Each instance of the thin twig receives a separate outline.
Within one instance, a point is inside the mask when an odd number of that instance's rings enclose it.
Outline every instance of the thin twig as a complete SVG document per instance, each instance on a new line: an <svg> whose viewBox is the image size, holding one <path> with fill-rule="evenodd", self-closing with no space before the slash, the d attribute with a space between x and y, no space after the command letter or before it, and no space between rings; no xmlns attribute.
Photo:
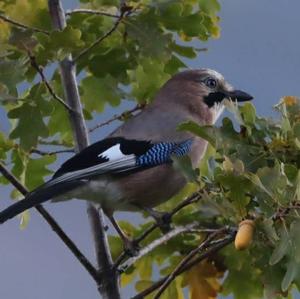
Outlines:
<svg viewBox="0 0 300 299"><path fill-rule="evenodd" d="M113 14L103 11L96 10L90 9L75 9L73 10L68 10L66 11L66 15L79 14L85 14L100 15L114 18L118 18L121 16Z"/></svg>
<svg viewBox="0 0 300 299"><path fill-rule="evenodd" d="M74 149L68 149L52 151L44 151L34 148L32 149L31 149L30 153L34 153L39 155L41 156L54 155L62 153L73 153L75 152Z"/></svg>
<svg viewBox="0 0 300 299"><path fill-rule="evenodd" d="M185 207L195 202L199 201L201 197L201 193L198 191L197 191L187 198L181 202L172 210L168 213L169 217L171 218L178 212ZM138 244L139 243L147 237L154 229L159 227L159 225L158 223L154 223L153 225L143 232L144 233L135 240Z"/></svg>
<svg viewBox="0 0 300 299"><path fill-rule="evenodd" d="M188 225L182 226L178 226L172 230L161 237L155 240L140 250L138 255L130 258L124 264L123 263L119 269L121 273L134 264L140 259L144 256L148 254L156 248L162 244L167 242L173 238L183 233L188 233L186 232L193 233L191 232L204 233L211 233L217 231L217 229L215 229L199 228L199 223L193 223Z"/></svg>
<svg viewBox="0 0 300 299"><path fill-rule="evenodd" d="M176 277L182 268L190 261L199 253L209 246L209 243L218 235L224 233L227 229L228 228L223 228L218 230L217 230L208 235L204 241L196 248L189 252L189 254L184 257L178 264L175 268L168 276L168 277L160 287L154 297L154 299L158 299L170 284Z"/></svg>
<svg viewBox="0 0 300 299"><path fill-rule="evenodd" d="M123 121L121 120L123 120L131 114L137 111L142 110L145 106L145 104L138 104L133 108L122 113L118 115L115 115L110 119L104 122L97 124L93 127L89 129L89 134L97 129L110 124L111 123L117 120Z"/></svg>
<svg viewBox="0 0 300 299"><path fill-rule="evenodd" d="M168 213L170 218L173 216L182 209L187 206L201 199L201 192L197 191L187 198L178 204L172 211ZM139 237L132 241L137 245L143 240L153 231L160 226L159 225L158 223L155 223L152 225L142 233ZM123 251L120 255L116 260L114 266L116 268L118 268L121 263L123 262L127 255L126 251Z"/></svg>
<svg viewBox="0 0 300 299"><path fill-rule="evenodd" d="M29 26L12 19L10 17L0 14L0 19L17 27L23 28L24 29L31 30L37 32L43 33L47 35L51 34L48 31L41 29Z"/></svg>
<svg viewBox="0 0 300 299"><path fill-rule="evenodd" d="M39 213L46 221L52 229L69 249L77 259L83 266L93 278L97 282L99 279L98 273L95 268L67 235L52 216L48 213L46 209L41 205L37 205L35 208ZM17 178L0 162L0 171L5 178L21 193L25 196L28 192L27 188L21 184Z"/></svg>
<svg viewBox="0 0 300 299"><path fill-rule="evenodd" d="M64 143L56 140L50 140L50 141L43 139L40 138L38 142L39 144L44 145L57 146L62 147L66 147L69 146ZM75 152L75 149L74 150Z"/></svg>
<svg viewBox="0 0 300 299"><path fill-rule="evenodd" d="M74 63L84 56L85 55L92 49L98 45L105 39L111 35L117 28L123 19L124 13L121 9L121 13L114 24L110 30L105 33L105 34L94 41L89 47L85 49L76 56L73 60Z"/></svg>
<svg viewBox="0 0 300 299"><path fill-rule="evenodd" d="M58 101L60 103L70 112L74 112L72 108L60 97L55 93L52 87L48 81L47 80L44 74L43 69L41 66L39 66L34 55L32 54L30 50L27 50L28 54L28 56L30 59L31 65L39 74L41 78L47 89L54 99Z"/></svg>
<svg viewBox="0 0 300 299"><path fill-rule="evenodd" d="M231 232L226 236L222 239L217 241L209 248L204 252L197 257L190 261L184 266L180 269L176 275L176 277L197 264L206 258L210 256L216 252L220 250L229 244L233 241L235 236L235 231ZM151 286L141 292L130 299L142 299L156 290L168 279L169 275L167 275L151 285Z"/></svg>

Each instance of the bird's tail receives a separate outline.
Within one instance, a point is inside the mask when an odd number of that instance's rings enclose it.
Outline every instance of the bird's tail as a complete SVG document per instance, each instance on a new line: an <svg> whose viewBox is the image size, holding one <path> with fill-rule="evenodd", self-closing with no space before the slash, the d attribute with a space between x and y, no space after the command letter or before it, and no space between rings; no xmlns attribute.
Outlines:
<svg viewBox="0 0 300 299"><path fill-rule="evenodd" d="M49 187L44 185L31 192L26 195L24 199L17 202L0 212L0 224L1 224L12 218L13 218L26 210L38 205L51 199L57 196L65 193L73 189L79 185L74 182L67 183L62 183L53 185Z"/></svg>

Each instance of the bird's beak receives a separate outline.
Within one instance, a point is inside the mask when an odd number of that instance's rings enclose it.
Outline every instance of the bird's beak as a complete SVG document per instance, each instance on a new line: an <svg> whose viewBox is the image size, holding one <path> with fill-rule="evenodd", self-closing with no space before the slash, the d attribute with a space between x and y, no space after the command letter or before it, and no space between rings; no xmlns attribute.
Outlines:
<svg viewBox="0 0 300 299"><path fill-rule="evenodd" d="M239 102L249 101L253 99L253 97L249 94L240 90L232 90L234 91L230 91L224 92L225 95L232 100L237 100L235 101Z"/></svg>

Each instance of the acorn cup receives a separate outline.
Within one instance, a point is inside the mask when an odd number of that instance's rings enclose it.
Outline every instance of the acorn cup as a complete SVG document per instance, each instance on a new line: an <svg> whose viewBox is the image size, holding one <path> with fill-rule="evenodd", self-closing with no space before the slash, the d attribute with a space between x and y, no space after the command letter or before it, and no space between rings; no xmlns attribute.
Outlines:
<svg viewBox="0 0 300 299"><path fill-rule="evenodd" d="M255 226L255 222L252 220L247 219L240 222L239 226L238 231L235 238L235 248L238 250L243 250L249 247L253 239L254 232Z"/></svg>

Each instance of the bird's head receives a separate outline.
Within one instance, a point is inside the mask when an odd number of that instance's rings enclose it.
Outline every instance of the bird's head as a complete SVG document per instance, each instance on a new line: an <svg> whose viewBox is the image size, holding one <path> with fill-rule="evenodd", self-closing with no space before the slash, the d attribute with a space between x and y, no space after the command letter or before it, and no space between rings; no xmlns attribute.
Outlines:
<svg viewBox="0 0 300 299"><path fill-rule="evenodd" d="M247 93L243 91L235 89L227 82L221 74L214 70L208 69L198 69L194 70L189 70L178 73L169 80L162 89L161 98L167 99L175 104L181 105L183 109L187 107L190 111L200 115L204 119L206 123L214 123L221 114L224 109L224 105L223 103L224 99L240 102L248 101L253 99L253 97Z"/></svg>

